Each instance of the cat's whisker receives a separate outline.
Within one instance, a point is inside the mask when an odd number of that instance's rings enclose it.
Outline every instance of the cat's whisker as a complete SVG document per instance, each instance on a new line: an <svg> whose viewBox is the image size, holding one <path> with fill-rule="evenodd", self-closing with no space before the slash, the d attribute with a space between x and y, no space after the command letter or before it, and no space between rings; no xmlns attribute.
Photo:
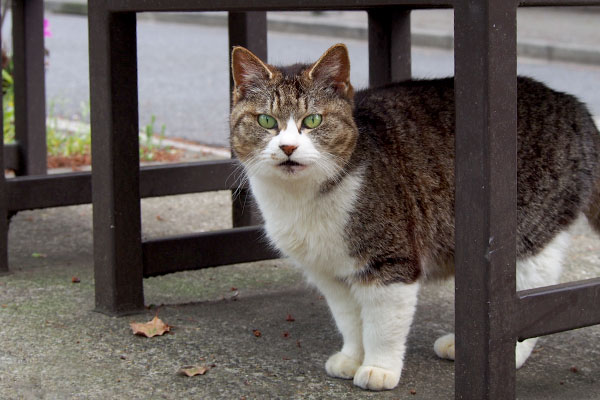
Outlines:
<svg viewBox="0 0 600 400"><path fill-rule="evenodd" d="M240 196L242 191L246 186L249 180L249 177L258 169L258 165L260 161L259 157L255 154L251 154L251 156L244 163L240 163L237 165L234 173L237 174L237 188L233 192L233 198L236 199Z"/></svg>
<svg viewBox="0 0 600 400"><path fill-rule="evenodd" d="M225 180L225 184L227 185L230 179L233 178L232 186L236 186L239 187L239 182L244 180L245 178L244 166L240 161L236 159L233 170L227 177ZM237 192L237 187L236 190Z"/></svg>

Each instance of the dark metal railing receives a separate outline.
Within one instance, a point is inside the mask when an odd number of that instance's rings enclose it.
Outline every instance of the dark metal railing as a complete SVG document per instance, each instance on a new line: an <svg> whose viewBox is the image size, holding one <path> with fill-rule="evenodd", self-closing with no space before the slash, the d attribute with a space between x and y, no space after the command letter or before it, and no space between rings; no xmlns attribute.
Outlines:
<svg viewBox="0 0 600 400"><path fill-rule="evenodd" d="M196 0L89 0L91 109L94 157L93 173L77 173L54 177L34 176L0 180L0 212L4 214L20 209L84 203L92 198L94 206L94 260L97 310L112 314L128 313L143 308L142 278L178 271L276 257L260 238L260 228L246 227L171 238L141 241L140 197L231 188L232 182L226 182L233 166L229 161L139 169L136 37L136 13L148 11L229 11L230 45L244 45L266 60L266 10L367 10L369 15L369 63L371 84L381 84L410 77L410 8L454 8L455 20L456 154L456 399L507 399L515 397L515 341L600 323L600 278L517 292L515 282L516 177L516 6L600 5L600 0L532 0L520 1L492 0L387 0L309 0L300 2L289 0L224 0L219 2ZM0 270L6 269L6 219L0 217ZM15 158L14 146L0 151L4 163ZM252 216L238 214L235 226L254 221ZM90 191L90 178L95 191Z"/></svg>

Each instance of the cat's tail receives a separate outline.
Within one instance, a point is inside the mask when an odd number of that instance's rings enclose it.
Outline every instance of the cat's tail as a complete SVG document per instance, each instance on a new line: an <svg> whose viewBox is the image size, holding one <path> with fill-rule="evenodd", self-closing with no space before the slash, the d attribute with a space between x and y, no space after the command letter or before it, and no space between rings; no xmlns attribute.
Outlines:
<svg viewBox="0 0 600 400"><path fill-rule="evenodd" d="M595 156L595 167L594 182L591 195L588 200L588 203L584 210L586 216L590 225L596 233L600 234L600 128L600 124L587 112L587 118L589 122L590 134L592 145L590 146L592 149L591 155Z"/></svg>
<svg viewBox="0 0 600 400"><path fill-rule="evenodd" d="M591 227L596 231L596 233L600 234L600 180L596 180L588 205L584 211L587 218Z"/></svg>

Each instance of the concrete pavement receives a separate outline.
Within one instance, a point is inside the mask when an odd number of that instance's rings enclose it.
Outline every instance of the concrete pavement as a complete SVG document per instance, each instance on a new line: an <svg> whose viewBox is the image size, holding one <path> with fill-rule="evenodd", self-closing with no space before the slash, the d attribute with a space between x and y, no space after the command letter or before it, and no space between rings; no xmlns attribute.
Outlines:
<svg viewBox="0 0 600 400"><path fill-rule="evenodd" d="M392 392L370 393L354 387L350 382L326 377L323 366L327 358L341 343L323 298L304 284L300 274L284 260L278 260L179 273L146 280L144 284L147 310L137 315L115 318L94 312L94 294L92 260L91 206L86 205L18 213L12 221L10 235L11 273L0 278L0 399L372 399L453 399L453 363L436 358L431 346L437 337L453 329L452 283L428 286L421 293L418 311L409 340L405 367L400 385ZM519 399L597 399L600 392L600 325L545 337L524 368L517 372ZM142 200L144 237L154 237L230 227L229 192L218 192ZM600 239L582 226L571 248L564 281L600 276ZM171 334L150 339L132 335L128 323L149 321L155 314L174 327ZM208 365L210 369L205 375L188 378L177 375L178 368L192 364ZM73 276L81 282L72 283Z"/></svg>

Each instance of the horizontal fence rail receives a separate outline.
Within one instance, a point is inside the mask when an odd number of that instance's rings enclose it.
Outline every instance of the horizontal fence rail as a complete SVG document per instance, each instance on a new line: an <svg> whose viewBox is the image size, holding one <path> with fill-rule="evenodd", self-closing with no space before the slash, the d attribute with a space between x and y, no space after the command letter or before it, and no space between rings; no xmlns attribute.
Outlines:
<svg viewBox="0 0 600 400"><path fill-rule="evenodd" d="M415 9L424 8L452 8L457 1L453 0L408 0L404 1L394 0L358 0L350 2L342 0L307 0L300 2L296 0L275 0L255 2L249 2L245 0L204 1L192 0L159 0L150 2L145 0L107 0L106 9L110 11L149 12L202 11L289 11L316 10L362 10L370 8L401 6ZM527 7L534 6L589 6L600 5L600 0L524 0L517 2L519 6Z"/></svg>
<svg viewBox="0 0 600 400"><path fill-rule="evenodd" d="M252 226L225 230L206 232L198 234L148 240L142 243L143 257L143 277L151 277L181 271L199 269L217 266L279 258L280 254L267 244L262 227Z"/></svg>
<svg viewBox="0 0 600 400"><path fill-rule="evenodd" d="M124 12L158 12L189 11L290 11L317 10L363 10L369 8L385 7L402 5L411 8L452 7L453 0L423 0L397 1L389 0L385 1L369 0L357 0L352 2L341 0L308 0L300 2L296 0L275 0L250 2L244 0L201 1L195 0L159 0L155 1L137 0L107 0L106 5L107 11Z"/></svg>
<svg viewBox="0 0 600 400"><path fill-rule="evenodd" d="M228 160L205 161L190 163L158 165L142 167L140 171L140 194L142 198L236 189L241 183L239 164L234 160ZM63 174L19 177L7 179L6 183L8 195L8 211L16 211L92 203L91 172L75 172Z"/></svg>
<svg viewBox="0 0 600 400"><path fill-rule="evenodd" d="M519 2L519 6L529 7L538 6L596 6L600 5L600 0L524 0Z"/></svg>
<svg viewBox="0 0 600 400"><path fill-rule="evenodd" d="M516 314L517 321L515 325L517 330L517 336L519 340L550 334L593 325L600 323L600 278L591 279L567 283L517 292L518 298L518 310Z"/></svg>

